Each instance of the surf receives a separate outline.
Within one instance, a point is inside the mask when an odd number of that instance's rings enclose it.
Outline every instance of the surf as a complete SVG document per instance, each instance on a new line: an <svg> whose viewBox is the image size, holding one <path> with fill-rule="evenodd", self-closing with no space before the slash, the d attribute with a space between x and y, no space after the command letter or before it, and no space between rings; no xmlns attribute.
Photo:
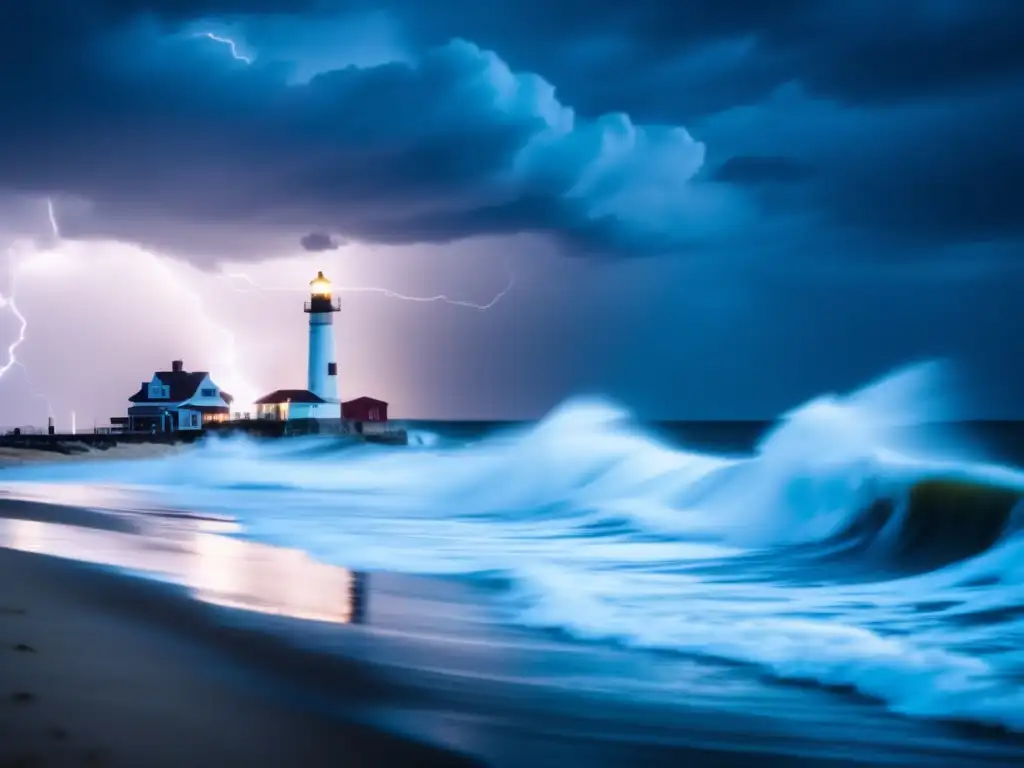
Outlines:
<svg viewBox="0 0 1024 768"><path fill-rule="evenodd" d="M1024 547L1024 473L968 451L956 435L935 428L950 419L954 405L947 367L928 362L899 370L855 392L825 394L782 416L749 453L714 454L690 449L641 424L627 408L602 398L571 399L536 424L501 428L481 436L455 436L419 429L411 448L343 445L321 437L268 441L239 438L210 440L169 457L118 462L72 462L4 471L3 486L11 494L39 485L119 488L133 508L186 510L238 521L242 537L306 550L317 559L355 569L453 576L471 580L500 578L503 621L595 641L745 663L777 677L854 690L909 716L971 720L1023 731Z"/></svg>

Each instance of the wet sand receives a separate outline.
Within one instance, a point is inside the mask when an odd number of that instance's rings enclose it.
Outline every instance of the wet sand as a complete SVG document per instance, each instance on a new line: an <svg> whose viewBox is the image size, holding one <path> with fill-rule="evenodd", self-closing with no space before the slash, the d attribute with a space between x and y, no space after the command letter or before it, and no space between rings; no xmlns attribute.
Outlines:
<svg viewBox="0 0 1024 768"><path fill-rule="evenodd" d="M215 649L125 615L124 607L106 599L100 582L85 578L73 563L0 548L0 765L208 766L471 765L470 761L364 728L342 725L336 720L260 691L257 685L238 683L252 674Z"/></svg>
<svg viewBox="0 0 1024 768"><path fill-rule="evenodd" d="M382 574L362 575L314 561L303 553L224 537L224 523L183 518L100 514L88 509L0 499L0 765L221 766L351 765L640 766L1013 765L1024 753L1019 743L891 716L875 705L815 689L764 686L746 670L584 645L512 631L499 636L481 619L485 601L450 582ZM679 705L583 696L571 686L604 666L620 676L635 667L638 680L655 673L671 679L688 677L689 697ZM163 581L131 577L115 569L144 572Z"/></svg>

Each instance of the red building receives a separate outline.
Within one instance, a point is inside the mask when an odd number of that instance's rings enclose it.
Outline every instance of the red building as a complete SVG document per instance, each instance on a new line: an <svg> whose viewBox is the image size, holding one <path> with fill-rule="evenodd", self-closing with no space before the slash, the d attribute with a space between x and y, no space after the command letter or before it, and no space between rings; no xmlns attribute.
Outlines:
<svg viewBox="0 0 1024 768"><path fill-rule="evenodd" d="M388 418L387 413L388 403L380 400L365 396L341 403L342 416L344 420L358 423L365 422L387 422Z"/></svg>
<svg viewBox="0 0 1024 768"><path fill-rule="evenodd" d="M341 403L341 412L344 430L350 434L354 433L362 436L368 441L396 445L406 445L408 438L406 432L399 423L388 421L388 402L365 396Z"/></svg>

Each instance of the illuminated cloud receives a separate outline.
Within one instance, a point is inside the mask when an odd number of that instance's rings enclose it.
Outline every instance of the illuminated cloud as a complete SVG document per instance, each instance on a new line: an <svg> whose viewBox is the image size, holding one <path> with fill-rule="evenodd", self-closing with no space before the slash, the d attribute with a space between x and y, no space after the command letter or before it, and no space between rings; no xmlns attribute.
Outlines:
<svg viewBox="0 0 1024 768"><path fill-rule="evenodd" d="M37 0L0 3L0 29L18 30L0 54L0 228L41 248L23 263L17 306L30 323L29 340L18 349L61 414L81 395L68 367L96 369L89 400L120 406L124 381L174 355L231 375L224 326L237 336L240 354L258 388L302 383L301 296L226 286L219 261L270 285L304 286L321 266L341 283L376 289L347 295L342 339L352 387L393 399L400 412L432 416L533 416L578 390L609 392L651 414L678 416L767 415L824 389L847 389L908 358L948 355L998 373L1008 411L1020 405L1024 370L1011 354L1021 323L1024 156L1018 128L1024 121L1024 3L935 0L712 0L594 0L585 10L566 0ZM50 308L65 271L43 274L55 257L83 260L63 296L75 310L75 336ZM5 378L0 408L42 410L17 375ZM344 233L344 248L308 252L299 245L311 233ZM510 264L516 288L485 312L432 300L439 295L484 306L508 281ZM100 259L112 240L141 245L148 258ZM0 312L0 354L18 335L14 315ZM167 253L192 262L176 283L161 272ZM56 244L45 201L52 195L64 244ZM189 297L198 286L206 292L208 323ZM136 289L126 307L121 287L129 279ZM385 290L430 302L388 300ZM611 258L599 264L564 254Z"/></svg>
<svg viewBox="0 0 1024 768"><path fill-rule="evenodd" d="M306 231L325 224L359 241L393 244L449 241L496 234L545 233L584 253L626 255L667 251L694 244L734 222L736 213L725 190L693 181L703 164L705 149L683 126L640 125L621 112L587 118L563 103L543 76L510 68L498 54L461 39L423 51L411 61L323 71L305 83L291 80L287 65L260 51L250 65L239 59L230 37L219 33L213 39L125 21L80 39L67 29L66 49L50 50L46 61L17 61L19 76L2 79L0 102L19 118L0 127L0 185L27 191L60 186L60 191L91 201L94 214L76 233L138 239L132 229L145 220L156 245L191 226L259 226ZM101 40L105 54L96 56L91 45Z"/></svg>
<svg viewBox="0 0 1024 768"><path fill-rule="evenodd" d="M1020 145L1015 136L1024 56L1013 32L1024 24L1024 4L957 1L852 4L841 0L791 0L753 5L745 0L682 3L598 0L582 15L573 3L538 0L469 4L456 0L307 0L82 0L76 4L39 0L0 6L0 26L19 30L19 43L0 52L0 107L17 118L0 124L0 188L34 195L63 194L89 201L91 213L67 224L75 234L118 237L186 255L197 262L270 250L270 240L299 238L311 231L341 231L355 241L391 244L440 243L481 236L539 232L578 254L623 256L732 247L736 235L759 241L764 220L814 210L816 221L919 243L1016 237L1024 227L1010 200L1024 187ZM812 120L820 104L837 112L838 130L818 130ZM742 143L729 137L731 114L744 112ZM945 142L917 140L939 122L948 128ZM779 104L778 92L796 87L805 102ZM786 173L789 190L775 188ZM815 170L796 178L796 166ZM926 151L943 144L939 158Z"/></svg>

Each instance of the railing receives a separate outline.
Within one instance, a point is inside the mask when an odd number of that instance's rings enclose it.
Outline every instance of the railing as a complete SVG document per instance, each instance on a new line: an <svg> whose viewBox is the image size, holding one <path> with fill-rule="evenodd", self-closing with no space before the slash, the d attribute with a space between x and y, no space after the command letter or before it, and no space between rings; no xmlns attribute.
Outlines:
<svg viewBox="0 0 1024 768"><path fill-rule="evenodd" d="M9 436L36 435L43 435L47 434L47 429L30 425L23 426L3 427L1 434Z"/></svg>
<svg viewBox="0 0 1024 768"><path fill-rule="evenodd" d="M333 312L340 312L340 297L328 297L314 297L304 302L304 311L307 313Z"/></svg>

